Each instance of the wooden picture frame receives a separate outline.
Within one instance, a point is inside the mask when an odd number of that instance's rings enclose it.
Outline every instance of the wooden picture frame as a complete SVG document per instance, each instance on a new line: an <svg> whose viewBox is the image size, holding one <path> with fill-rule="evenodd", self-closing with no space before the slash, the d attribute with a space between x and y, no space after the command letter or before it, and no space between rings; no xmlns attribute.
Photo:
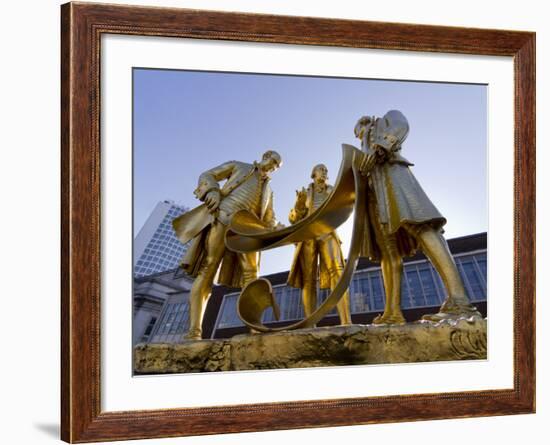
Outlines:
<svg viewBox="0 0 550 445"><path fill-rule="evenodd" d="M527 32L461 28L314 18L96 4L69 3L61 6L61 125L62 169L61 188L62 209L61 280L61 438L70 443L299 428L529 413L535 410L535 33ZM100 402L100 279L100 79L101 35L106 33L184 38L226 40L485 55L512 56L514 60L515 117L514 232L514 389L272 403L120 412L102 412Z"/></svg>

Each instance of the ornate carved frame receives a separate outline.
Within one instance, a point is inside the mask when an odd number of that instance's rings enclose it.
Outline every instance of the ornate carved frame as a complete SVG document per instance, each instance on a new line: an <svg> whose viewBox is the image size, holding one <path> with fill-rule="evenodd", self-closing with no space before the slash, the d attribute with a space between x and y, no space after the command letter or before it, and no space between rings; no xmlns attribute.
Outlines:
<svg viewBox="0 0 550 445"><path fill-rule="evenodd" d="M535 33L314 18L96 4L69 3L61 6L61 139L62 257L61 296L61 437L67 442L83 442L345 425L447 418L532 413L535 409ZM100 408L100 161L100 37L104 33L247 41L507 56L513 56L515 69L514 312L514 389L292 402L124 412L102 412Z"/></svg>

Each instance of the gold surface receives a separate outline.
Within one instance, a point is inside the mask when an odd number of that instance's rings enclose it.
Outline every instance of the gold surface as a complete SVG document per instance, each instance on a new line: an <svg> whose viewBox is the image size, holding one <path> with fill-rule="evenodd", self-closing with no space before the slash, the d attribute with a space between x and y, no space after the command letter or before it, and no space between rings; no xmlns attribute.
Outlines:
<svg viewBox="0 0 550 445"><path fill-rule="evenodd" d="M199 176L195 196L205 203L173 220L173 227L181 243L191 242L180 266L194 279L189 298L189 331L185 334L185 339L200 339L202 335L202 322L206 305L210 297L214 279L219 270L218 283L232 287L242 287L257 278L259 255L257 251L241 252L232 252L226 248L224 241L229 219L235 211L242 210L250 211L262 224L263 228L271 228L277 225L273 209L272 193L269 184L269 175L281 165L281 156L271 149L263 154L261 161L252 163L229 161L204 172ZM220 186L221 180L225 182Z"/></svg>
<svg viewBox="0 0 550 445"><path fill-rule="evenodd" d="M361 172L368 177L368 214L369 224L365 236L370 241L363 244L368 247L362 254L374 260L380 259L386 297L385 312L374 320L375 324L392 324L405 322L400 306L401 301L401 284L403 269L403 257L412 255L420 249L428 258L441 277L447 293L447 297L438 314L428 315L424 319L437 321L441 319L476 315L480 316L479 312L470 303L453 257L442 234L446 221L426 194L413 174L410 167L414 165L401 155L402 146L409 132L409 125L405 116L397 110L391 110L380 118L365 116L358 121L355 127L355 135L361 142L362 150L366 154L360 168Z"/></svg>
<svg viewBox="0 0 550 445"><path fill-rule="evenodd" d="M341 241L336 231L315 239L306 240L296 244L295 251L287 282L289 286L301 289L301 294L305 316L310 316L315 310L317 306L317 289L334 289L340 277L345 266L345 262L341 247ZM294 224L308 215L312 214L328 197L334 188L328 182L328 168L323 164L317 164L312 171L311 177L313 181L306 187L297 192L296 201L289 215L289 221ZM347 291L337 304L337 310L341 325L351 324L350 301L349 291Z"/></svg>

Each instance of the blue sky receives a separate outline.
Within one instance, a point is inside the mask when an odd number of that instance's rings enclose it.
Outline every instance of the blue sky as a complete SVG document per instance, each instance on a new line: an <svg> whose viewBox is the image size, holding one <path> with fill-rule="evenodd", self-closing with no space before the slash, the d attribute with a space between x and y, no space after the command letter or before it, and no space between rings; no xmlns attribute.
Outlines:
<svg viewBox="0 0 550 445"><path fill-rule="evenodd" d="M413 173L448 222L444 229L447 238L487 231L487 93L485 85L356 79L164 70L134 69L134 236L139 230L158 201L169 199L192 208L200 203L192 194L200 172L232 159L248 162L259 159L266 149L275 149L283 156L283 166L272 176L275 214L281 222L288 224L288 213L294 202L295 190L308 184L312 167L321 162L327 164L330 179L335 180L340 163L342 142L361 146L353 134L354 123L363 115L382 115L390 109L399 109L407 116L411 129L401 154L414 163ZM293 247L264 252L261 264L262 275L289 269ZM347 250L351 227L347 222L339 232Z"/></svg>

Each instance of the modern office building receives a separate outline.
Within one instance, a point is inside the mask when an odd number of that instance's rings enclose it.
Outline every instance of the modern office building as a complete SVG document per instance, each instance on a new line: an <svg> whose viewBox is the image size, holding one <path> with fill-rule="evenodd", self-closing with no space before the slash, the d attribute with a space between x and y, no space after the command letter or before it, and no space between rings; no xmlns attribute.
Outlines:
<svg viewBox="0 0 550 445"><path fill-rule="evenodd" d="M135 238L133 250L134 270L134 277L141 277L169 270L176 268L181 260L186 248L177 238L172 227L172 220L189 210L171 201L166 200L158 203Z"/></svg>
<svg viewBox="0 0 550 445"><path fill-rule="evenodd" d="M437 312L445 297L445 291L440 278L430 262L421 253L413 257L405 259L402 286L402 306L405 317L409 321L417 320L424 314ZM487 237L486 233L472 235L448 240L449 246L465 284L469 298L483 315L487 317ZM350 287L352 319L354 323L369 324L375 316L383 311L385 302L383 283L379 264L362 259L359 263ZM236 306L239 290L215 285L205 313L203 324L203 335L207 338L227 338L248 331L238 316ZM146 341L153 342L177 342L188 327L188 291L172 292L170 298L166 300ZM283 326L303 318L303 310L301 300L301 290L289 287L286 283L288 271L266 276L272 283L276 299L281 311L280 321L275 321L270 310L265 312L263 322L271 326ZM319 323L320 326L338 324L338 319L335 309ZM174 281L185 276L181 271L173 271L170 275ZM328 296L328 290L319 291L319 302ZM142 277L141 282L147 281L150 277Z"/></svg>

